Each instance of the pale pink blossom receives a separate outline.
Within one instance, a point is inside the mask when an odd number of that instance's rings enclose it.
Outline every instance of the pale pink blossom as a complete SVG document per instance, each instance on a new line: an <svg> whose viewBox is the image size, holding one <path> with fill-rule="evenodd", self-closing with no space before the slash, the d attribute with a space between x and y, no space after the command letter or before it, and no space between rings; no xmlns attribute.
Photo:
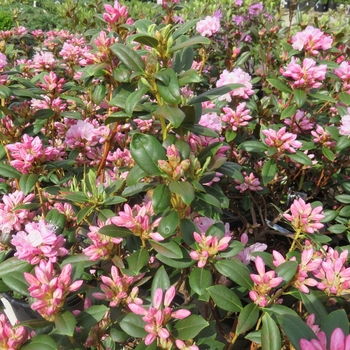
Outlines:
<svg viewBox="0 0 350 350"><path fill-rule="evenodd" d="M293 89L301 89L307 91L311 89L316 89L322 86L322 82L325 78L327 69L327 65L323 64L316 66L316 61L311 58L305 58L302 63L302 65L298 64L295 57L292 57L290 62L287 66L285 70L281 69L281 74L292 79L289 83Z"/></svg>
<svg viewBox="0 0 350 350"><path fill-rule="evenodd" d="M245 248L236 256L235 257L239 260L246 265L249 265L251 261L255 261L256 257L252 255L255 252L262 252L266 250L267 249L267 245L265 243L261 243L257 242Z"/></svg>
<svg viewBox="0 0 350 350"><path fill-rule="evenodd" d="M15 254L19 259L24 260L33 265L37 265L42 260L46 260L56 263L58 258L68 254L68 250L64 247L65 241L66 241L62 235L56 235L54 226L45 222L43 219L38 222L33 222L25 224L25 230L17 232L17 234L13 236L11 243L15 246L16 250Z"/></svg>
<svg viewBox="0 0 350 350"><path fill-rule="evenodd" d="M189 345L187 344L183 341L179 339L177 339L175 340L175 344L177 348L177 349L182 350L199 350L199 348L198 346L193 344Z"/></svg>
<svg viewBox="0 0 350 350"><path fill-rule="evenodd" d="M332 139L332 138L328 131L318 124L317 124L315 130L311 131L311 135L314 136L313 142L315 143L319 143L322 147L330 148L331 149L335 147L336 145L336 141Z"/></svg>
<svg viewBox="0 0 350 350"><path fill-rule="evenodd" d="M283 155L286 151L290 153L295 153L297 149L301 147L302 143L296 140L297 135L290 133L286 132L286 127L283 127L277 131L277 132L273 129L262 130L262 132L266 137L264 141L266 145L270 147L274 147L277 149L278 155Z"/></svg>
<svg viewBox="0 0 350 350"><path fill-rule="evenodd" d="M0 349L5 350L21 350L22 346L30 337L26 328L22 326L13 327L4 314L0 314Z"/></svg>
<svg viewBox="0 0 350 350"><path fill-rule="evenodd" d="M216 84L218 88L219 87L229 84L241 84L245 86L237 88L228 93L221 96L218 100L226 100L227 102L231 102L233 97L237 96L242 98L247 99L254 94L254 90L252 88L251 80L251 76L240 68L236 68L231 72L224 70Z"/></svg>
<svg viewBox="0 0 350 350"><path fill-rule="evenodd" d="M121 6L119 2L120 1L115 0L114 5L115 6L113 6L109 4L104 4L105 11L107 12L103 13L103 18L108 24L109 28L111 28L116 25L121 24L123 24L127 22L129 17L129 14L126 6Z"/></svg>
<svg viewBox="0 0 350 350"><path fill-rule="evenodd" d="M260 181L258 178L257 179L253 173L251 173L248 175L244 174L244 179L243 183L238 180L239 179L234 179L234 182L239 185L234 187L239 190L242 194L243 193L249 190L250 191L259 191L263 189L260 185Z"/></svg>
<svg viewBox="0 0 350 350"><path fill-rule="evenodd" d="M283 215L291 224L294 230L299 232L311 234L320 229L324 226L320 221L324 218L323 210L322 206L318 206L313 209L310 203L306 204L302 198L298 198L300 199L295 199L293 203L290 208L291 214L284 213Z"/></svg>
<svg viewBox="0 0 350 350"><path fill-rule="evenodd" d="M344 114L341 118L341 124L339 128L339 134L345 136L350 137L350 108L347 109L349 114L345 115Z"/></svg>
<svg viewBox="0 0 350 350"><path fill-rule="evenodd" d="M142 319L146 324L144 328L148 334L144 341L146 345L152 344L156 339L159 341L165 340L169 338L170 334L166 326L169 323L174 319L183 319L188 317L191 313L188 309L179 309L173 312L171 305L176 293L176 287L172 286L164 293L162 289L158 288L155 292L153 297L152 304L148 309L140 305L131 302L128 306L132 312L138 315L143 315Z"/></svg>
<svg viewBox="0 0 350 350"><path fill-rule="evenodd" d="M307 116L304 111L300 110L299 110L289 119L284 119L284 123L290 127L290 131L295 134L300 134L304 132L309 132L309 130L313 130L315 126L315 122L310 121L310 120Z"/></svg>
<svg viewBox="0 0 350 350"><path fill-rule="evenodd" d="M292 38L292 43L293 49L301 51L304 49L306 52L314 56L318 54L320 49L325 50L329 50L332 46L333 40L331 36L327 35L318 28L309 25L302 31L295 34Z"/></svg>
<svg viewBox="0 0 350 350"><path fill-rule="evenodd" d="M37 71L41 71L46 70L50 71L56 68L57 62L56 58L54 56L51 52L47 51L40 51L42 52L37 52L33 57L33 66Z"/></svg>
<svg viewBox="0 0 350 350"><path fill-rule="evenodd" d="M342 81L343 88L348 94L350 91L350 62L348 61L344 61L340 64L339 68L334 69L334 74L338 76Z"/></svg>
<svg viewBox="0 0 350 350"><path fill-rule="evenodd" d="M217 113L207 113L202 115L198 123L198 124L209 128L219 133L221 133L222 129L222 124L221 119L218 115Z"/></svg>
<svg viewBox="0 0 350 350"><path fill-rule="evenodd" d="M57 314L61 311L69 294L78 290L83 283L83 280L78 280L72 283L71 275L72 273L72 268L71 264L65 264L60 272L54 270L53 263L50 261L41 260L39 265L34 268L34 275L30 273L24 272L24 276L26 280L30 285L28 289L32 297L36 299L31 305L31 309L38 311L41 316L50 322L54 322Z"/></svg>
<svg viewBox="0 0 350 350"><path fill-rule="evenodd" d="M196 30L198 31L201 36L207 36L209 37L219 32L220 30L220 20L218 17L214 16L206 16L205 19L199 21L196 25Z"/></svg>
<svg viewBox="0 0 350 350"><path fill-rule="evenodd" d="M232 129L233 131L237 131L238 128L243 127L248 125L248 121L252 119L252 117L250 114L250 110L246 108L246 102L241 102L243 103L239 103L235 110L232 109L228 107L224 107L222 108L223 114L221 115L222 119L222 121L226 123L228 129Z"/></svg>
<svg viewBox="0 0 350 350"><path fill-rule="evenodd" d="M7 64L7 58L5 54L1 53L0 54L0 70L2 70Z"/></svg>

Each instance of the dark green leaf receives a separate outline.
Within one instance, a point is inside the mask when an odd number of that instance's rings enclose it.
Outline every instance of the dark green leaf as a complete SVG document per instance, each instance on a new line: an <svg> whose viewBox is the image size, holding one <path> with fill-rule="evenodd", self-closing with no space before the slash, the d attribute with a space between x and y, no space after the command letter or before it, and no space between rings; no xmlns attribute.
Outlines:
<svg viewBox="0 0 350 350"><path fill-rule="evenodd" d="M152 282L151 291L151 296L152 300L153 300L156 290L160 288L164 291L168 290L171 286L169 277L163 265L157 271L153 278Z"/></svg>
<svg viewBox="0 0 350 350"><path fill-rule="evenodd" d="M133 271L137 276L141 270L141 269L147 265L149 260L149 254L147 250L148 249L139 249L139 250L133 253L125 259L128 262L129 270Z"/></svg>
<svg viewBox="0 0 350 350"><path fill-rule="evenodd" d="M339 100L347 106L350 106L350 94L349 94L346 92L341 92L338 96Z"/></svg>
<svg viewBox="0 0 350 350"><path fill-rule="evenodd" d="M104 227L100 228L98 232L101 234L106 235L112 237L127 237L131 235L132 235L132 233L128 228L122 227L117 226L113 224L109 224L111 225L102 226Z"/></svg>
<svg viewBox="0 0 350 350"><path fill-rule="evenodd" d="M164 264L171 267L178 269L184 269L189 267L193 265L196 261L192 260L188 252L185 248L181 247L180 247L183 257L182 259L172 259L162 255L163 254L158 254L157 253L156 258Z"/></svg>
<svg viewBox="0 0 350 350"><path fill-rule="evenodd" d="M55 324L57 331L57 333L64 335L71 336L73 336L75 330L76 320L73 314L69 311L65 311L64 313L58 313L55 319Z"/></svg>
<svg viewBox="0 0 350 350"><path fill-rule="evenodd" d="M323 213L325 217L320 221L325 223L333 220L338 216L338 212L336 210L326 209ZM340 210L339 215L342 215ZM350 215L350 210L349 212L349 217ZM349 207L350 209L350 206Z"/></svg>
<svg viewBox="0 0 350 350"><path fill-rule="evenodd" d="M275 79L267 79L267 80L269 83L280 91L287 93L292 93L292 89L280 81L281 80Z"/></svg>
<svg viewBox="0 0 350 350"><path fill-rule="evenodd" d="M171 210L169 213L163 216L158 226L158 232L165 237L170 237L171 235L175 233L175 231L178 226L180 221L179 216L179 215L176 210Z"/></svg>
<svg viewBox="0 0 350 350"><path fill-rule="evenodd" d="M321 330L324 331L327 337L327 344L330 344L331 335L336 328L341 328L345 336L349 334L349 325L348 318L346 314L345 310L341 309L332 312L326 316L321 325Z"/></svg>
<svg viewBox="0 0 350 350"><path fill-rule="evenodd" d="M338 102L332 97L328 95L321 93L309 93L309 96L319 101L328 101L334 103Z"/></svg>
<svg viewBox="0 0 350 350"><path fill-rule="evenodd" d="M188 182L176 181L172 181L169 186L170 191L180 196L180 197L185 204L190 205L194 199L195 195L193 186Z"/></svg>
<svg viewBox="0 0 350 350"><path fill-rule="evenodd" d="M102 305L94 305L84 310L78 314L76 318L77 322L77 326L82 328L85 329L89 329L95 325L103 318L106 313L108 309L106 306Z"/></svg>
<svg viewBox="0 0 350 350"><path fill-rule="evenodd" d="M300 292L300 296L303 303L305 307L309 314L314 314L316 319L316 323L319 324L325 320L328 314L328 313L325 307L322 302L318 299L315 293L311 290L307 293Z"/></svg>
<svg viewBox="0 0 350 350"><path fill-rule="evenodd" d="M298 107L301 108L305 102L307 97L305 92L306 91L297 89L293 91L294 95L294 100Z"/></svg>
<svg viewBox="0 0 350 350"><path fill-rule="evenodd" d="M334 151L332 151L328 148L323 146L322 149L322 154L329 160L333 162L335 158L335 156L333 152Z"/></svg>
<svg viewBox="0 0 350 350"><path fill-rule="evenodd" d="M296 151L296 153L290 154L289 152L288 157L290 158L297 163L305 165L312 166L312 161L307 155L300 151Z"/></svg>
<svg viewBox="0 0 350 350"><path fill-rule="evenodd" d="M268 147L268 146L261 142L257 141L246 141L244 142L238 146L238 149L240 149L244 150L248 152L262 152L267 151Z"/></svg>
<svg viewBox="0 0 350 350"><path fill-rule="evenodd" d="M41 109L43 110L39 110L34 114L33 118L36 119L48 119L54 116L55 114L56 113L52 110L50 109Z"/></svg>
<svg viewBox="0 0 350 350"><path fill-rule="evenodd" d="M205 293L207 288L209 288L212 284L212 275L211 271L207 270L208 269L202 268L194 267L190 274L189 279L189 283L192 290L200 296L204 294Z"/></svg>
<svg viewBox="0 0 350 350"><path fill-rule="evenodd" d="M264 186L267 186L274 178L277 172L277 165L274 159L270 158L264 164L262 170L262 178Z"/></svg>
<svg viewBox="0 0 350 350"><path fill-rule="evenodd" d="M246 305L242 310L239 315L238 320L236 331L237 334L243 334L255 326L259 316L259 309L257 305L253 303Z"/></svg>
<svg viewBox="0 0 350 350"><path fill-rule="evenodd" d="M341 151L350 147L350 138L349 138L346 136L341 136L338 140L336 146L336 151L340 152Z"/></svg>
<svg viewBox="0 0 350 350"><path fill-rule="evenodd" d="M275 270L278 276L283 278L283 285L289 282L294 276L297 270L298 266L298 262L296 261L286 261L277 267L276 270Z"/></svg>
<svg viewBox="0 0 350 350"><path fill-rule="evenodd" d="M21 347L22 350L39 350L37 349L44 350L57 350L57 345L55 341L51 336L47 335L38 335L34 337L34 338L30 340L28 344Z"/></svg>
<svg viewBox="0 0 350 350"><path fill-rule="evenodd" d="M132 71L137 72L143 72L145 68L145 65L142 59L138 53L134 50L128 46L124 45L125 44L115 43L117 44L113 44L110 48L117 56L120 60L126 67Z"/></svg>
<svg viewBox="0 0 350 350"><path fill-rule="evenodd" d="M19 271L13 271L12 274L8 273L2 276L2 278L5 283L11 290L15 291L21 295L30 296L30 294L28 290L29 286L28 282L24 279L23 272Z"/></svg>
<svg viewBox="0 0 350 350"><path fill-rule="evenodd" d="M8 274L12 274L16 272L21 272L21 273L25 272L29 272L32 270L33 266L26 262L27 261L20 260L16 257L12 257L7 259L0 264L0 278Z"/></svg>
<svg viewBox="0 0 350 350"><path fill-rule="evenodd" d="M122 330L128 334L133 337L140 338L145 338L148 333L144 330L145 323L142 319L142 316L131 313L129 313L124 316L122 316L119 320L119 324Z"/></svg>
<svg viewBox="0 0 350 350"><path fill-rule="evenodd" d="M184 319L180 320L176 323L172 332L172 334L175 338L176 339L180 339L185 340L194 338L200 331L209 325L210 324L206 321L200 316L194 315L190 315L190 316Z"/></svg>
<svg viewBox="0 0 350 350"><path fill-rule="evenodd" d="M153 113L153 115L159 118L161 117L166 119L171 122L172 125L176 128L180 126L182 122L185 118L185 113L180 109L181 108L164 105L160 106L159 105Z"/></svg>
<svg viewBox="0 0 350 350"><path fill-rule="evenodd" d="M159 43L157 39L153 36L144 34L136 34L129 36L127 39L128 43L132 43L134 41L144 45L151 46L149 47L155 48L157 47Z"/></svg>
<svg viewBox="0 0 350 350"><path fill-rule="evenodd" d="M222 285L215 285L208 288L207 289L211 297L217 306L226 311L231 312L238 312L242 310L242 304L238 296L231 290L227 287Z"/></svg>
<svg viewBox="0 0 350 350"><path fill-rule="evenodd" d="M198 44L205 45L209 45L211 42L209 38L199 36L197 37L192 37L185 41L181 43L174 45L169 51L169 53L172 53L186 47L193 46Z"/></svg>
<svg viewBox="0 0 350 350"><path fill-rule="evenodd" d="M161 185L156 187L153 192L152 199L152 206L154 210L154 213L157 214L164 211L168 208L170 207L170 203L171 195L169 188L164 184Z"/></svg>
<svg viewBox="0 0 350 350"><path fill-rule="evenodd" d="M265 313L265 314L262 319L262 326L261 341L262 349L273 350L280 350L281 348L281 337L279 329L275 322L271 317L269 314Z"/></svg>
<svg viewBox="0 0 350 350"><path fill-rule="evenodd" d="M280 119L282 120L288 118L292 116L296 113L297 109L298 108L294 105L291 105L289 106L282 111Z"/></svg>
<svg viewBox="0 0 350 350"><path fill-rule="evenodd" d="M341 224L336 224L334 225L333 225L329 227L328 226L328 231L335 234L340 234L346 231L347 229L347 227Z"/></svg>
<svg viewBox="0 0 350 350"><path fill-rule="evenodd" d="M151 246L160 254L165 257L172 259L182 259L183 255L181 250L178 244L173 241L165 242L166 243L160 242L150 241Z"/></svg>
<svg viewBox="0 0 350 350"><path fill-rule="evenodd" d="M2 176L6 178L10 178L21 179L19 178L23 175L22 174L10 165L4 163L0 163L0 176Z"/></svg>
<svg viewBox="0 0 350 350"><path fill-rule="evenodd" d="M39 176L36 174L26 174L22 176L21 177L19 183L21 191L26 195L30 193L33 189L37 181Z"/></svg>
<svg viewBox="0 0 350 350"><path fill-rule="evenodd" d="M349 204L350 202L350 195L342 194L340 195L335 196L335 197L339 202Z"/></svg>
<svg viewBox="0 0 350 350"><path fill-rule="evenodd" d="M148 90L148 87L147 87L143 85L129 95L126 100L125 103L125 111L128 116L131 117L136 106L140 101L141 99L145 94Z"/></svg>

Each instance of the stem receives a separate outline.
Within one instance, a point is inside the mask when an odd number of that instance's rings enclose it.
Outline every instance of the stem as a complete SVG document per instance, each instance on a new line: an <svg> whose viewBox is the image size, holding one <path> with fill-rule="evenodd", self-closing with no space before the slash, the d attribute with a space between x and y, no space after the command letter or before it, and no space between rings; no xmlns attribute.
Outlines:
<svg viewBox="0 0 350 350"><path fill-rule="evenodd" d="M36 185L35 185L38 192L39 200L42 211L44 218L46 217L46 212L45 205L42 195L40 186L39 182L36 182Z"/></svg>
<svg viewBox="0 0 350 350"><path fill-rule="evenodd" d="M293 242L289 250L289 252L292 252L294 249L294 247L301 233L300 229L298 229L293 240Z"/></svg>
<svg viewBox="0 0 350 350"><path fill-rule="evenodd" d="M231 350L232 349L234 344L238 338L239 335L236 333L235 333L227 349L227 350Z"/></svg>

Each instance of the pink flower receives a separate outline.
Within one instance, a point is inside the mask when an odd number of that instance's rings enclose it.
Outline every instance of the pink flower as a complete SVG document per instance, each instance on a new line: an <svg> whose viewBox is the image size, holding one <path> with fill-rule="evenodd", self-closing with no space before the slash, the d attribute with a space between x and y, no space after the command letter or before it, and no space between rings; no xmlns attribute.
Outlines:
<svg viewBox="0 0 350 350"><path fill-rule="evenodd" d="M35 212L31 212L27 209L16 209L16 207L25 204L30 204L35 195L31 194L26 197L23 192L19 191L16 191L7 195L3 195L2 199L2 203L0 203L0 231L4 234L9 233L14 230L18 231L22 229L23 225L29 222L35 216Z"/></svg>
<svg viewBox="0 0 350 350"><path fill-rule="evenodd" d="M71 280L72 266L69 264L64 265L60 273L54 270L52 262L50 261L41 260L39 265L34 268L35 276L25 271L24 276L26 280L30 285L29 290L31 296L37 300L31 305L31 309L38 311L42 317L49 321L54 322L56 316L62 309L69 293L77 291L81 286L84 280L78 280L72 283Z"/></svg>
<svg viewBox="0 0 350 350"><path fill-rule="evenodd" d="M255 261L256 257L252 255L255 252L262 252L266 250L267 249L267 245L266 244L257 242L245 248L236 256L235 257L246 265L249 265L251 261Z"/></svg>
<svg viewBox="0 0 350 350"><path fill-rule="evenodd" d="M316 130L311 131L311 135L314 136L313 142L318 143L323 147L330 148L334 148L336 145L336 141L334 141L328 131L327 131L317 124L316 126Z"/></svg>
<svg viewBox="0 0 350 350"><path fill-rule="evenodd" d="M289 126L291 131L296 134L300 134L304 132L308 132L309 130L313 130L315 126L315 123L310 121L310 120L306 115L304 111L300 110L299 110L289 119L284 119L284 123Z"/></svg>
<svg viewBox="0 0 350 350"><path fill-rule="evenodd" d="M218 88L219 87L229 84L241 84L245 86L240 88L235 89L227 94L225 94L218 99L220 100L226 100L227 102L231 102L234 96L240 97L244 99L248 99L252 95L254 94L254 91L252 90L251 77L248 73L244 72L241 68L236 68L231 72L227 71L229 70L224 70L216 84Z"/></svg>
<svg viewBox="0 0 350 350"><path fill-rule="evenodd" d="M320 49L325 50L329 50L332 46L333 40L331 36L325 34L319 29L312 26L307 26L304 30L295 34L292 39L292 43L293 49L300 51L304 49L307 52L314 56L318 54Z"/></svg>
<svg viewBox="0 0 350 350"><path fill-rule="evenodd" d="M57 61L53 54L50 52L46 51L36 52L33 58L33 67L38 71L48 70L48 71L52 70L56 67Z"/></svg>
<svg viewBox="0 0 350 350"><path fill-rule="evenodd" d="M222 121L226 123L228 128L234 130L232 131L237 131L238 128L241 127L248 125L248 121L252 119L252 116L250 116L250 110L245 108L246 106L246 102L243 102L238 104L236 110L232 110L231 108L227 107L222 108L223 112L222 117Z"/></svg>
<svg viewBox="0 0 350 350"><path fill-rule="evenodd" d="M200 119L198 124L209 128L219 133L221 133L222 129L222 125L221 118L215 113L205 113L207 114L203 114Z"/></svg>
<svg viewBox="0 0 350 350"><path fill-rule="evenodd" d="M290 153L295 153L297 148L301 148L302 144L301 142L296 140L297 135L290 133L286 132L286 127L283 127L277 131L270 129L262 130L262 132L266 137L264 141L267 146L277 148L278 155L283 155L286 151Z"/></svg>
<svg viewBox="0 0 350 350"><path fill-rule="evenodd" d="M151 201L141 206L136 205L132 208L127 204L124 205L124 211L119 211L118 216L112 217L111 222L117 226L125 227L131 230L135 236L139 236L143 240L152 239L156 241L161 241L165 239L158 232L154 232L154 228L156 228L160 222L161 218L157 219L151 223L151 219L154 213Z"/></svg>
<svg viewBox="0 0 350 350"><path fill-rule="evenodd" d="M250 191L259 191L263 189L260 185L260 183L259 179L257 179L253 173L251 173L247 176L246 174L244 177L244 181L242 184L239 180L235 179L234 180L235 183L239 185L237 186L234 187L239 190L242 194L243 193L249 190Z"/></svg>
<svg viewBox="0 0 350 350"><path fill-rule="evenodd" d="M263 11L263 5L260 1L260 3L258 3L250 5L248 14L252 16L256 16Z"/></svg>
<svg viewBox="0 0 350 350"><path fill-rule="evenodd" d="M350 335L345 336L341 328L336 328L332 333L329 346L327 348L327 339L325 333L321 332L317 334L318 339L313 339L310 341L303 339L300 340L300 346L301 350L350 350Z"/></svg>
<svg viewBox="0 0 350 350"><path fill-rule="evenodd" d="M196 29L202 37L203 36L207 36L209 37L219 32L220 30L220 20L217 16L211 17L212 16L208 16L204 19L199 21L196 25Z"/></svg>
<svg viewBox="0 0 350 350"><path fill-rule="evenodd" d="M108 4L104 4L104 7L106 12L103 14L103 18L109 25L122 24L126 22L129 16L126 6L121 6L119 2L120 1L115 0L114 5L115 6L112 6Z"/></svg>
<svg viewBox="0 0 350 350"><path fill-rule="evenodd" d="M171 305L172 301L176 294L176 290L174 286L172 286L164 293L160 287L155 291L152 303L148 310L142 306L130 302L129 307L132 312L138 315L143 315L142 319L146 324L144 328L148 334L145 339L145 344L148 345L152 344L154 340L158 339L160 341L168 339L170 337L170 333L165 326L171 321L171 318L180 319L187 318L191 313L189 310L181 309L173 311Z"/></svg>
<svg viewBox="0 0 350 350"><path fill-rule="evenodd" d="M54 263L57 262L57 257L68 255L68 250L64 246L65 240L62 235L56 235L54 226L45 222L43 219L38 222L33 222L25 224L25 231L20 231L12 238L11 242L16 248L15 256L22 260L26 261L33 265L37 264L42 260L48 260Z"/></svg>
<svg viewBox="0 0 350 350"><path fill-rule="evenodd" d="M335 74L342 80L343 84L343 88L348 94L350 91L350 62L346 61L345 61L340 64L339 68L334 69L334 74Z"/></svg>
<svg viewBox="0 0 350 350"><path fill-rule="evenodd" d="M318 88L322 86L322 82L325 78L326 75L327 65L321 64L323 65L316 66L316 61L310 58L305 58L303 61L302 66L296 63L296 58L292 57L291 61L286 68L286 70L281 69L281 74L286 77L289 77L293 80L289 82L293 89L302 89L307 91Z"/></svg>
<svg viewBox="0 0 350 350"><path fill-rule="evenodd" d="M5 54L1 53L0 54L0 70L2 70L7 64L7 58Z"/></svg>
<svg viewBox="0 0 350 350"><path fill-rule="evenodd" d="M347 110L349 114L342 116L341 120L341 124L339 128L339 134L345 136L350 137L350 108L347 109Z"/></svg>
<svg viewBox="0 0 350 350"><path fill-rule="evenodd" d="M291 224L295 231L299 231L303 233L313 233L325 226L320 222L324 217L322 205L314 208L312 208L310 203L306 204L302 198L298 198L300 199L295 199L290 209L292 214L282 214L286 219L291 222Z"/></svg>
<svg viewBox="0 0 350 350"><path fill-rule="evenodd" d="M121 303L127 305L132 301L134 303L138 305L142 304L142 299L137 298L138 288L135 287L132 291L132 300L130 300L129 294L130 285L141 279L144 275L144 273L137 276L129 276L125 274L120 277L118 269L116 266L111 266L111 278L103 275L101 277L102 282L104 282L99 285L103 293L99 292L92 293L94 297L99 300L106 300L110 302L109 305L111 307L117 307Z"/></svg>
<svg viewBox="0 0 350 350"><path fill-rule="evenodd" d="M5 350L18 350L22 348L22 346L29 338L28 332L24 326L13 327L4 314L0 314L0 349Z"/></svg>
<svg viewBox="0 0 350 350"><path fill-rule="evenodd" d="M178 349L181 350L199 350L199 347L195 345L188 345L183 341L179 339L177 339L176 341L175 339L175 344Z"/></svg>

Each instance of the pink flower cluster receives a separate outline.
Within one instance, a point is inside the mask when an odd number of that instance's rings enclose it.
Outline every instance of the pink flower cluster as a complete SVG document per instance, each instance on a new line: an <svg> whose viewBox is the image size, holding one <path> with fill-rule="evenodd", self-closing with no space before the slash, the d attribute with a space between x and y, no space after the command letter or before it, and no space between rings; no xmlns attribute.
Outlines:
<svg viewBox="0 0 350 350"><path fill-rule="evenodd" d="M9 144L5 146L11 153L11 157L15 159L10 162L12 166L23 174L27 174L31 172L35 172L35 168L40 165L47 161L55 160L57 156L60 152L57 148L51 146L45 147L44 146L41 139L37 136L34 138L24 133L23 138L23 142L17 142L14 144Z"/></svg>
<svg viewBox="0 0 350 350"><path fill-rule="evenodd" d="M290 209L292 214L283 214L284 218L286 218L291 224L294 230L303 233L307 233L311 234L320 229L324 226L320 221L324 218L323 210L322 206L312 208L311 204L306 204L302 198L298 198L300 199L295 199Z"/></svg>
<svg viewBox="0 0 350 350"><path fill-rule="evenodd" d="M209 37L219 32L221 27L220 24L220 20L218 17L214 16L206 16L205 19L198 21L196 25L196 30L198 31L201 36L207 36Z"/></svg>
<svg viewBox="0 0 350 350"><path fill-rule="evenodd" d="M314 56L318 55L320 49L325 50L329 50L332 46L333 40L331 36L327 35L319 29L309 25L302 31L295 34L292 38L292 43L293 49L301 51L304 49L307 53Z"/></svg>
<svg viewBox="0 0 350 350"><path fill-rule="evenodd" d="M345 136L350 137L350 108L347 108L347 110L348 114L342 116L341 119L341 124L339 128L339 134Z"/></svg>
<svg viewBox="0 0 350 350"><path fill-rule="evenodd" d="M121 6L118 0L115 0L114 5L114 6L108 4L104 4L105 11L107 11L103 14L103 18L108 24L109 29L112 29L117 25L123 24L129 22L129 24L132 24L130 17L129 19L129 14L126 6Z"/></svg>
<svg viewBox="0 0 350 350"><path fill-rule="evenodd" d="M22 191L16 191L7 195L3 195L2 200L0 204L0 230L3 235L9 233L14 230L18 231L22 229L23 225L27 223L33 219L35 215L35 212L31 212L29 209L16 209L16 207L26 204L30 204L33 198L34 198L34 194L30 194L26 197Z"/></svg>
<svg viewBox="0 0 350 350"><path fill-rule="evenodd" d="M300 148L302 145L301 141L296 141L297 135L290 133L286 132L286 127L283 127L277 131L277 132L273 129L262 130L262 132L266 137L264 141L267 146L272 147L276 147L278 156L283 156L286 151L290 153L296 153L296 149Z"/></svg>
<svg viewBox="0 0 350 350"><path fill-rule="evenodd" d="M342 81L343 89L344 90L348 93L350 93L350 62L346 61L344 61L340 64L339 68L334 69L334 74L338 76Z"/></svg>
<svg viewBox="0 0 350 350"><path fill-rule="evenodd" d="M54 270L52 262L48 261L42 260L38 266L36 266L34 270L35 276L30 273L25 272L24 276L26 280L30 285L29 290L31 297L36 298L35 302L31 304L31 308L39 312L42 317L49 321L54 322L56 316L63 307L69 293L77 291L83 283L83 280L78 280L72 283L71 279L72 267L70 264L64 265L60 273Z"/></svg>
<svg viewBox="0 0 350 350"><path fill-rule="evenodd" d="M99 222L99 226L89 226L90 232L86 233L92 242L87 248L83 249L83 253L87 256L93 261L97 261L101 259L106 260L110 258L116 254L116 250L118 246L123 240L123 238L112 237L104 235L99 233L99 230L104 226L108 225L112 223L110 219L107 219L105 223Z"/></svg>
<svg viewBox="0 0 350 350"><path fill-rule="evenodd" d="M30 338L28 332L24 326L13 327L4 314L0 314L0 349L5 350L17 350L21 349L23 344Z"/></svg>
<svg viewBox="0 0 350 350"><path fill-rule="evenodd" d="M151 201L141 206L136 204L132 209L128 204L124 204L124 211L119 211L118 216L112 217L111 221L114 225L127 228L132 231L134 235L139 236L143 241L145 240L152 239L156 241L161 241L165 239L157 232L154 232L154 230L159 224L161 218L156 219L155 221L151 222L151 219L154 214L153 206Z"/></svg>
<svg viewBox="0 0 350 350"><path fill-rule="evenodd" d="M7 64L7 58L5 54L1 53L0 54L0 70L2 70Z"/></svg>
<svg viewBox="0 0 350 350"><path fill-rule="evenodd" d="M350 350L350 335L345 336L343 331L341 328L337 328L331 333L330 343L327 347L327 338L325 332L319 332L317 335L317 339L308 340L304 339L300 339L300 346L301 350Z"/></svg>
<svg viewBox="0 0 350 350"><path fill-rule="evenodd" d="M238 179L234 179L234 182L239 185L234 187L240 191L240 193L243 193L249 190L250 191L259 191L263 189L260 185L260 182L258 178L257 179L253 173L251 173L248 175L244 174L244 181L242 184Z"/></svg>
<svg viewBox="0 0 350 350"><path fill-rule="evenodd" d="M66 241L62 235L56 235L54 226L45 222L45 220L41 220L38 222L32 222L25 224L25 231L20 231L12 237L11 243L15 246L16 250L15 254L19 259L24 260L33 265L37 265L43 260L47 260L53 263L57 262L57 258L68 254L68 250L64 247L65 241Z"/></svg>
<svg viewBox="0 0 350 350"><path fill-rule="evenodd" d="M222 121L226 123L228 129L232 129L233 131L237 131L238 128L243 127L248 125L248 121L252 119L252 117L250 114L250 110L246 108L246 102L241 102L243 103L239 103L235 110L232 109L228 107L223 107L222 110L223 112L222 117Z"/></svg>
<svg viewBox="0 0 350 350"><path fill-rule="evenodd" d="M295 57L292 57L291 62L287 66L285 70L281 68L280 72L283 76L288 77L292 79L289 83L293 89L301 89L307 91L311 89L316 89L322 86L322 82L325 78L327 69L327 65L323 64L316 66L316 61L311 58L305 58L302 63L302 65L298 64Z"/></svg>
<svg viewBox="0 0 350 350"><path fill-rule="evenodd" d="M235 89L228 93L221 96L218 100L226 100L227 102L231 102L233 97L240 97L244 99L249 99L249 96L253 95L254 91L252 88L251 80L251 76L240 68L236 68L231 72L225 69L218 80L215 86L219 87L230 84L241 84L245 86Z"/></svg>
<svg viewBox="0 0 350 350"><path fill-rule="evenodd" d="M289 126L291 131L296 134L300 134L305 132L309 132L309 131L314 129L315 125L315 123L310 120L307 116L305 112L301 110L299 110L289 119L284 119L284 123Z"/></svg>
<svg viewBox="0 0 350 350"><path fill-rule="evenodd" d="M144 328L148 334L145 339L145 344L148 345L152 344L156 339L162 346L162 348L169 348L165 345L172 345L167 343L172 341L169 338L170 334L166 326L171 320L171 318L178 319L183 319L188 317L191 313L189 310L181 309L173 311L171 305L176 293L176 287L172 286L164 293L160 287L155 291L152 304L148 309L136 303L130 303L129 307L132 312L138 315L143 315L142 319L146 324Z"/></svg>
<svg viewBox="0 0 350 350"><path fill-rule="evenodd" d="M116 307L121 304L129 305L131 303L138 305L142 305L142 300L137 297L138 292L138 288L134 287L130 292L129 290L131 285L142 278L145 274L141 274L137 276L130 276L126 275L120 276L119 272L117 267L113 266L111 268L111 278L103 275L101 277L102 283L100 285L102 292L97 292L93 293L93 297L99 300L106 300L110 302L109 305L111 307Z"/></svg>

